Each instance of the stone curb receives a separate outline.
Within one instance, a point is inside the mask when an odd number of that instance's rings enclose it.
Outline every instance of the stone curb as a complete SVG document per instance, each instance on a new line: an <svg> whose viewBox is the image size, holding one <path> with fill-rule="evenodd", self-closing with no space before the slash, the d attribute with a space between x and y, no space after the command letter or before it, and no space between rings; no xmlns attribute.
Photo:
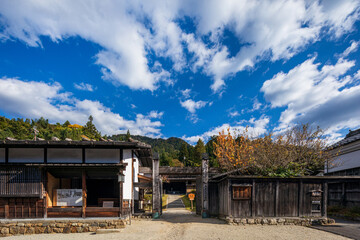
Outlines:
<svg viewBox="0 0 360 240"><path fill-rule="evenodd" d="M335 220L328 218L233 218L227 217L224 219L228 224L235 225L291 225L304 226L323 225L334 224Z"/></svg>
<svg viewBox="0 0 360 240"><path fill-rule="evenodd" d="M28 221L6 222L0 222L0 237L3 237L15 235L42 234L45 233L74 233L91 232L95 232L99 229L120 229L125 228L126 224L125 220L119 220L121 219L117 220L65 220L45 221L37 220L32 222Z"/></svg>

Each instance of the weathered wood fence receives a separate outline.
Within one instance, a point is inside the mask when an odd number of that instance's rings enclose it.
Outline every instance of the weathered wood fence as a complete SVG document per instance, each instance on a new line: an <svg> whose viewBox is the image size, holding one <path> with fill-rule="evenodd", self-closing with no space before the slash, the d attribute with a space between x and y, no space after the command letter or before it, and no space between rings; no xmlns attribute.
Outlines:
<svg viewBox="0 0 360 240"><path fill-rule="evenodd" d="M350 181L346 179L342 179L341 181L334 182L330 182L329 185L329 197L328 201L330 206L356 207L360 207L360 180L356 181Z"/></svg>

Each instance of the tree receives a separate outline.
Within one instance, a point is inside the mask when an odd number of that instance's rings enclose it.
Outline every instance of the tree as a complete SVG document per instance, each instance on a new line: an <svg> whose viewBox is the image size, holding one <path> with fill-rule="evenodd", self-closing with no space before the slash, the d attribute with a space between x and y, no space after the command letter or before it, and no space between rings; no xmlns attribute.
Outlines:
<svg viewBox="0 0 360 240"><path fill-rule="evenodd" d="M168 153L164 152L163 151L160 155L160 166L171 166L172 164L172 159L169 155Z"/></svg>
<svg viewBox="0 0 360 240"><path fill-rule="evenodd" d="M185 143L183 143L180 150L179 155L179 161L183 163L186 166L188 166L189 156L189 154L187 146Z"/></svg>
<svg viewBox="0 0 360 240"><path fill-rule="evenodd" d="M323 170L326 162L332 162L330 154L325 151L326 143L324 133L319 127L314 128L307 124L300 124L281 134L274 135L270 133L255 139L248 138L246 133L233 138L228 129L228 134L221 132L214 143L214 153L217 157L221 166L227 170L237 169L243 173L267 176L275 176L284 177L310 175L314 175Z"/></svg>
<svg viewBox="0 0 360 240"><path fill-rule="evenodd" d="M217 137L216 136L212 136L206 144L205 147L207 154L208 152L210 166L213 167L219 167L219 163L214 153L214 142L215 142Z"/></svg>
<svg viewBox="0 0 360 240"><path fill-rule="evenodd" d="M102 136L101 135L98 131L93 123L93 117L90 115L88 119L89 120L84 127L83 130L84 135L85 135L91 139L98 139Z"/></svg>
<svg viewBox="0 0 360 240"><path fill-rule="evenodd" d="M194 157L193 161L195 166L201 166L202 154L206 152L205 146L203 141L199 138L199 139L194 149Z"/></svg>
<svg viewBox="0 0 360 240"><path fill-rule="evenodd" d="M126 141L130 141L131 135L129 129L127 131L126 137Z"/></svg>

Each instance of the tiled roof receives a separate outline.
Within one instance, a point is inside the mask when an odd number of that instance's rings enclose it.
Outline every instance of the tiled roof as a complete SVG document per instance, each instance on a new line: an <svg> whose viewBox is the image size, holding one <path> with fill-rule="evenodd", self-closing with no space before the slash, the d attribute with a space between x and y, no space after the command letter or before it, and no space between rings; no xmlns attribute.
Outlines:
<svg viewBox="0 0 360 240"><path fill-rule="evenodd" d="M356 129L358 130L351 131L351 129L344 139L332 145L330 148L334 148L348 144L356 141L360 140L360 129Z"/></svg>

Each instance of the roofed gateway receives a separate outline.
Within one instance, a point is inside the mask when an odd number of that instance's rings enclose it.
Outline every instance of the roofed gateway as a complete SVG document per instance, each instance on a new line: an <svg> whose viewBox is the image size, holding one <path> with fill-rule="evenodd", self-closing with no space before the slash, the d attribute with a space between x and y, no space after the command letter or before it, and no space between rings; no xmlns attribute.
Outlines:
<svg viewBox="0 0 360 240"><path fill-rule="evenodd" d="M139 166L150 167L152 163L152 152L150 146L140 142L113 142L81 141L27 141L8 140L0 142L0 218L31 218L54 217L117 217L123 215L128 209L133 211L141 193L140 189L133 184L139 181Z"/></svg>

